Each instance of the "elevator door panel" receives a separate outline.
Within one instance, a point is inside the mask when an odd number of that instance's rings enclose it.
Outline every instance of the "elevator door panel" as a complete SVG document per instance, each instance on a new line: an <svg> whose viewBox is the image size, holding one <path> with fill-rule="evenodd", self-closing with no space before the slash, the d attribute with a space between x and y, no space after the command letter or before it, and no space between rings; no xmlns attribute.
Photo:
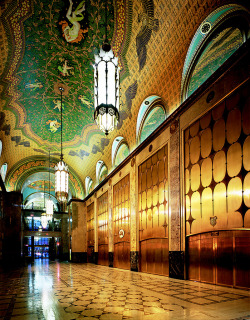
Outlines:
<svg viewBox="0 0 250 320"><path fill-rule="evenodd" d="M97 207L98 227L98 264L107 266L108 264L109 266L108 249L108 192L105 192L104 194L97 199Z"/></svg>
<svg viewBox="0 0 250 320"><path fill-rule="evenodd" d="M226 285L233 285L233 237L230 237L230 233L225 233L226 237L218 237L216 238L217 242L216 246L217 248L216 256L217 274L217 284Z"/></svg>
<svg viewBox="0 0 250 320"><path fill-rule="evenodd" d="M126 242L125 241L121 242L114 244L114 257L113 266L117 268L126 269L130 270L130 242Z"/></svg>
<svg viewBox="0 0 250 320"><path fill-rule="evenodd" d="M113 265L118 268L125 269L130 269L130 196L130 178L129 174L114 185L113 192L113 220L114 242L114 260Z"/></svg>
<svg viewBox="0 0 250 320"><path fill-rule="evenodd" d="M235 241L235 255L236 267L235 265L236 286L248 288L250 288L250 230L248 233L243 236L242 232L240 235L240 232L236 232Z"/></svg>
<svg viewBox="0 0 250 320"><path fill-rule="evenodd" d="M145 272L155 274L163 275L167 275L168 273L169 266L168 255L168 239L148 239L150 240L145 240L140 242L140 258L141 272Z"/></svg>
<svg viewBox="0 0 250 320"><path fill-rule="evenodd" d="M109 264L108 249L108 245L106 244L101 244L103 245L98 245L98 264L106 266L110 265Z"/></svg>
<svg viewBox="0 0 250 320"><path fill-rule="evenodd" d="M168 261L169 257L168 238L168 147L167 144L138 167L138 200L139 222L139 239L140 243L139 262L140 271L150 273L168 275L169 265Z"/></svg>
<svg viewBox="0 0 250 320"><path fill-rule="evenodd" d="M93 202L88 206L87 207L87 261L90 263L92 263L94 258L94 204Z"/></svg>

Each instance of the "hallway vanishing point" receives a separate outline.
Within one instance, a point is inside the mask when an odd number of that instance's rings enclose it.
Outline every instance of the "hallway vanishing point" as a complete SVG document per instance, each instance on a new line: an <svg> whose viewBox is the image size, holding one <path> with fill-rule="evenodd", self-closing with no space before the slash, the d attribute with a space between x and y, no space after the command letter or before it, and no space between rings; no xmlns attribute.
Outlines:
<svg viewBox="0 0 250 320"><path fill-rule="evenodd" d="M212 319L243 320L250 319L250 292L246 290L234 289L195 282L172 279L167 277L134 272L90 264L80 264L52 262L48 260L34 260L36 262L18 270L6 271L1 270L0 277L0 319L27 320L68 320L72 319L105 320L141 319L146 320L181 319L203 320Z"/></svg>

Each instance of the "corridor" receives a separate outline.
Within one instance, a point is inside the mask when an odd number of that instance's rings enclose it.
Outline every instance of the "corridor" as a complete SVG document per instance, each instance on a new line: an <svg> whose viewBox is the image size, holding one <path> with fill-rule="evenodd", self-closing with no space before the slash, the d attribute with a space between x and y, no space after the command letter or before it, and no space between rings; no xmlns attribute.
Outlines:
<svg viewBox="0 0 250 320"><path fill-rule="evenodd" d="M214 319L241 320L250 319L250 292L246 290L241 290L187 281L171 279L167 277L134 272L90 264L79 264L52 262L39 259L35 263L17 271L0 271L0 319L7 320L68 320L72 319L107 320L139 319L148 320L183 319L201 320Z"/></svg>

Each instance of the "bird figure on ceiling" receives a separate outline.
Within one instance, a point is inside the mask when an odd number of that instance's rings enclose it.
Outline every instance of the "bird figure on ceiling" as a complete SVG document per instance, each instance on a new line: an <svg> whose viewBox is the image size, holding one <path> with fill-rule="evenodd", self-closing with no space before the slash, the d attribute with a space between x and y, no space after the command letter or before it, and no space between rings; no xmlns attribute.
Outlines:
<svg viewBox="0 0 250 320"><path fill-rule="evenodd" d="M154 5L153 0L142 0L143 9L143 13L138 14L138 22L141 23L141 28L137 36L136 37L136 48L138 57L139 67L139 71L141 71L145 65L147 56L147 46L152 34L152 31L158 31L159 27L159 20L154 18Z"/></svg>

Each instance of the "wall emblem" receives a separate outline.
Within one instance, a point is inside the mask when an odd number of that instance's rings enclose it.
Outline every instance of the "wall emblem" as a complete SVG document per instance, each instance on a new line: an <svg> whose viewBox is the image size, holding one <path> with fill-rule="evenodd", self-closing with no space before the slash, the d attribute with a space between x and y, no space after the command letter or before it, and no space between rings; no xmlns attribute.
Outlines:
<svg viewBox="0 0 250 320"><path fill-rule="evenodd" d="M217 216L212 216L214 217L210 217L210 224L214 227L217 223Z"/></svg>
<svg viewBox="0 0 250 320"><path fill-rule="evenodd" d="M123 238L125 234L125 231L122 229L120 229L119 232L119 238Z"/></svg>

